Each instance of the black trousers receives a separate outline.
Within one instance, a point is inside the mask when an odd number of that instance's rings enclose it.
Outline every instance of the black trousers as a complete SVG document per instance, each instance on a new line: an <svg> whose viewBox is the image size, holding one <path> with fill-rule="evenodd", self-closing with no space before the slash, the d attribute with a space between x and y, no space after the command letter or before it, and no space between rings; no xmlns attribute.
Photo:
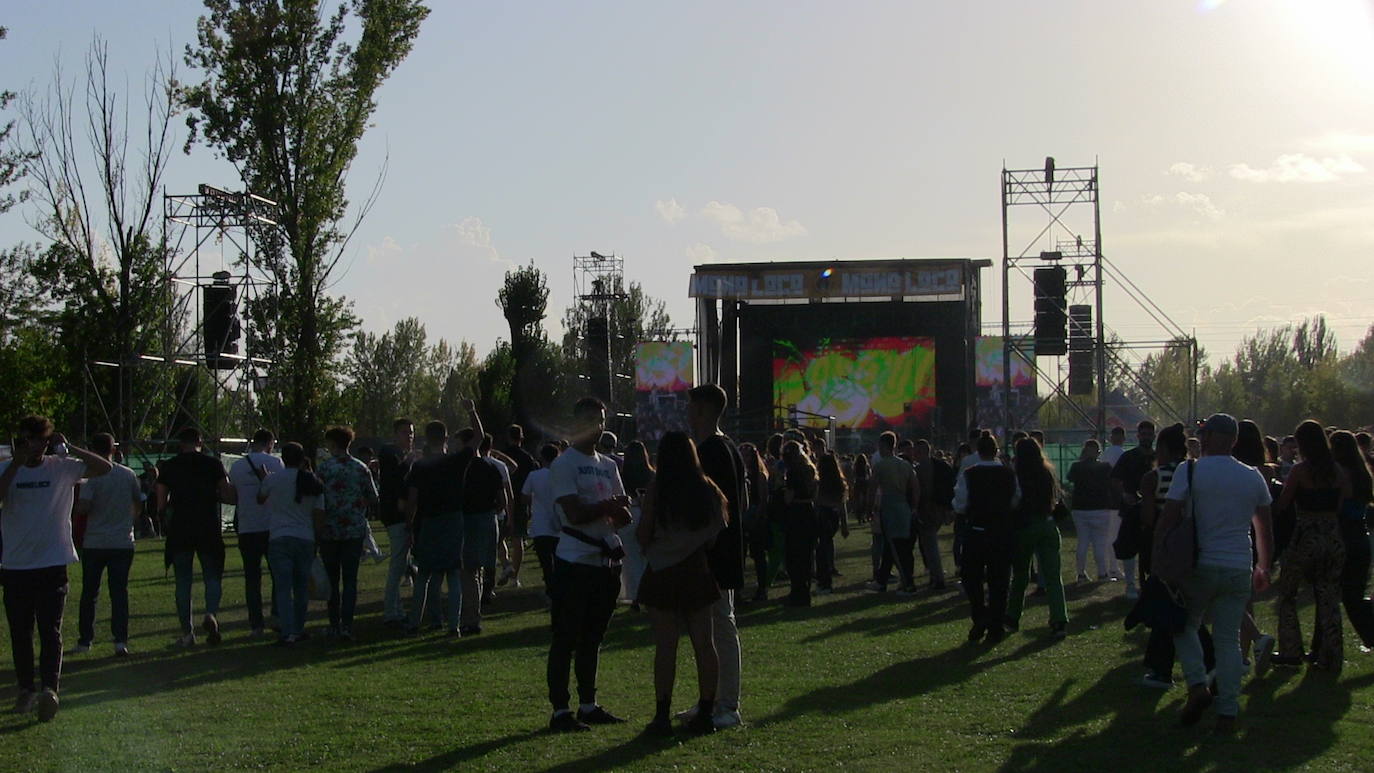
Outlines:
<svg viewBox="0 0 1374 773"><path fill-rule="evenodd" d="M1374 646L1374 603L1364 595L1370 578L1371 554L1368 531L1365 522L1351 519L1341 519L1340 529L1346 555L1340 583L1341 598L1348 621L1365 646ZM1319 652L1322 644L1321 627L1317 626L1314 630L1312 641L1312 652Z"/></svg>
<svg viewBox="0 0 1374 773"><path fill-rule="evenodd" d="M1171 678L1176 658L1173 633L1164 628L1153 628L1147 642L1144 663L1146 669L1163 681ZM1207 625L1201 625L1198 630L1198 636L1202 647L1206 671L1213 672L1216 664L1214 643Z"/></svg>
<svg viewBox="0 0 1374 773"><path fill-rule="evenodd" d="M546 595L550 595L553 586L554 556L560 538L556 536L539 536L533 538L533 544L540 567Z"/></svg>
<svg viewBox="0 0 1374 773"><path fill-rule="evenodd" d="M614 611L621 586L621 568L593 566L573 563L554 558L551 614L553 635L547 663L547 679L549 699L555 711L569 709L569 670L574 667L577 675L579 703L595 704L597 675L599 664L599 649Z"/></svg>
<svg viewBox="0 0 1374 773"><path fill-rule="evenodd" d="M249 620L250 628L257 629L264 628L262 581L262 568L266 561L270 532L262 531L238 534L238 549L242 558L245 589L245 599ZM275 593L269 593L272 617L276 617ZM270 565L268 569L270 580Z"/></svg>
<svg viewBox="0 0 1374 773"><path fill-rule="evenodd" d="M899 584L902 588L911 588L914 584L914 551L915 541L912 537L905 538L892 538L884 540L883 550L875 580L880 585L886 586L891 574L895 562L898 574Z"/></svg>
<svg viewBox="0 0 1374 773"><path fill-rule="evenodd" d="M97 602L103 579L108 572L111 615L111 630L114 643L127 643L129 618L128 581L135 550L131 549L110 549L86 548L81 552L82 574L82 587L79 600L78 643L89 646L94 639L95 618Z"/></svg>
<svg viewBox="0 0 1374 773"><path fill-rule="evenodd" d="M970 602L970 618L975 625L982 625L991 630L1002 630L1005 615L1013 554L1014 536L1011 532L978 531L970 530L964 543L961 573L965 590Z"/></svg>
<svg viewBox="0 0 1374 773"><path fill-rule="evenodd" d="M818 529L815 556L816 584L819 589L831 589L833 584L833 572L836 566L834 538L840 527L840 512L832 507L821 506L816 508Z"/></svg>
<svg viewBox="0 0 1374 773"><path fill-rule="evenodd" d="M58 691L62 659L62 636L61 631L65 600L69 589L66 565L61 565L29 570L0 570L0 581L4 586L4 603L10 635L17 682L21 689L33 690L35 685L33 633L36 625L40 643L39 668L42 687Z"/></svg>
<svg viewBox="0 0 1374 773"><path fill-rule="evenodd" d="M757 587L763 589L768 587L770 575L768 557L770 544L771 524L764 512L764 508L760 507L758 512L748 523L745 534L747 542L746 546L755 569Z"/></svg>
<svg viewBox="0 0 1374 773"><path fill-rule="evenodd" d="M813 558L818 534L818 524L816 510L812 502L794 502L787 506L785 524L785 563L792 588L787 599L789 604L809 606L811 599L810 588Z"/></svg>
<svg viewBox="0 0 1374 773"><path fill-rule="evenodd" d="M945 581L943 565L940 553L938 532L941 524L933 519L929 521L919 521L916 525L916 530L923 562L932 584L943 585Z"/></svg>

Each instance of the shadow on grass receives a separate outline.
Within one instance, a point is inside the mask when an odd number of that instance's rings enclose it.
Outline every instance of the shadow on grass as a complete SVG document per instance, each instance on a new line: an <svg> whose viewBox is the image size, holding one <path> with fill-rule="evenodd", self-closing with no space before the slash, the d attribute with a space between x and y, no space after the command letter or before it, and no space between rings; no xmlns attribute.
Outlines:
<svg viewBox="0 0 1374 773"><path fill-rule="evenodd" d="M525 742L541 734L539 730L511 734L500 738L473 744L439 754L418 762L409 764L394 764L372 769L372 773L395 773L412 770L449 770L463 763L477 760L496 750Z"/></svg>
<svg viewBox="0 0 1374 773"><path fill-rule="evenodd" d="M1004 773L1061 773L1065 770L1113 769L1126 760L1147 761L1149 769L1188 771L1206 770L1227 773L1297 769L1330 749L1338 741L1334 726L1351 708L1351 692L1374 683L1374 674L1340 683L1318 672L1308 672L1294 688L1278 694L1288 680L1280 672L1264 680L1252 680L1242 689L1244 699L1236 733L1228 738L1211 735L1211 716L1193 728L1178 727L1177 711L1185 695L1176 690L1164 711L1159 708L1168 693L1119 690L1138 667L1127 663L1103 674L1090 688L1071 700L1066 700L1073 680L1067 680L1030 715L1015 736L1026 741L1015 746L1000 770ZM1097 722L1108 716L1107 724L1094 732L1080 726Z"/></svg>

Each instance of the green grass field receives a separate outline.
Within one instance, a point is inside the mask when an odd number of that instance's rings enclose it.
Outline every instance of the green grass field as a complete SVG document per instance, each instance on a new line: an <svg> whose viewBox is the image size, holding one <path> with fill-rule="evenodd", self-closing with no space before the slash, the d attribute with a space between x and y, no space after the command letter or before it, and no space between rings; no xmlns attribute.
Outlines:
<svg viewBox="0 0 1374 773"><path fill-rule="evenodd" d="M655 769L1018 771L1371 771L1374 762L1374 656L1361 654L1347 630L1347 665L1341 678L1281 669L1245 685L1239 733L1227 740L1210 737L1205 728L1180 729L1174 719L1184 693L1137 687L1145 632L1124 632L1120 621L1127 608L1118 583L1071 589L1070 638L1057 644L1048 637L1045 606L1033 598L1019 632L995 647L965 645L966 607L961 593L923 594L911 599L866 593L868 529L859 527L841 546L843 579L810 610L786 610L774 602L741 606L746 728L667 742L638 736L653 711L648 620L621 607L612 623L601 661L601 703L632 720L627 725L570 736L548 735L544 675L548 623L535 566L527 566L525 589L501 593L480 637L451 640L434 634L404 640L379 626L383 566L364 566L357 643L341 644L315 639L289 651L248 639L237 553L230 545L222 619L225 643L175 651L172 582L161 570L161 541L141 541L131 584L133 658L116 661L108 635L108 604L101 605L94 651L65 660L61 711L54 722L40 725L34 716L0 715L0 770L201 770L235 768L386 770L402 768L536 770ZM682 709L695 699L695 679L684 640L676 703ZM74 566L64 633L68 647L75 643L80 571ZM6 652L0 677L6 709L13 696L11 663ZM1261 627L1273 630L1272 607L1261 604ZM322 625L323 603L313 603L311 626ZM1071 567L1072 537L1065 537L1065 567Z"/></svg>

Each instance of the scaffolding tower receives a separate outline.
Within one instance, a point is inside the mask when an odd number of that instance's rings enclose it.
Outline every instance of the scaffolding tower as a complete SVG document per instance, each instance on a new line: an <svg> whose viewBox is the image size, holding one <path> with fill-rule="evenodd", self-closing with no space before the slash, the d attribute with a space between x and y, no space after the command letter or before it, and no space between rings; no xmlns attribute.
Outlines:
<svg viewBox="0 0 1374 773"><path fill-rule="evenodd" d="M1047 157L1043 168L1001 170L1003 384L1004 426L1008 434L1031 419L1047 401L1058 395L1097 437L1102 438L1107 431L1109 372L1133 384L1172 419L1187 422L1196 420L1198 352L1196 337L1184 331L1103 253L1098 166L1056 167L1054 157ZM1062 312L1073 322L1068 308L1081 302L1093 308L1091 339L1095 401L1091 413L1071 398L1065 389L1065 379L1059 372L1040 367L1033 349L1027 349L1029 326L1012 321L1012 293L1024 292L1033 275L1026 268L1058 264L1070 272ZM1192 376L1185 405L1173 405L1139 374L1139 351L1184 348ZM1106 323L1104 292L1109 279L1162 328L1168 339L1127 341L1116 335ZM1011 367L1017 359L1027 363L1040 382L1050 384L1051 390L1026 416L1018 416L1011 398ZM1016 228L1018 238L1033 233L1013 253L1012 232ZM1031 211L1035 218L1023 217L1012 223L1013 212Z"/></svg>

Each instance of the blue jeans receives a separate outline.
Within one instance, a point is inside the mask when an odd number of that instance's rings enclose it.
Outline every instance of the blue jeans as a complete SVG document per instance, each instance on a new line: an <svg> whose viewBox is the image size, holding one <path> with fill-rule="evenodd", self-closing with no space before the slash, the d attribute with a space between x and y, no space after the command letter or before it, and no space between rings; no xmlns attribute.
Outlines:
<svg viewBox="0 0 1374 773"><path fill-rule="evenodd" d="M408 525L402 522L387 526L390 555L384 593L383 616L385 620L404 620L405 616L400 593L401 582L410 564L410 552L411 540Z"/></svg>
<svg viewBox="0 0 1374 773"><path fill-rule="evenodd" d="M329 621L332 628L351 630L356 606L358 573L364 542L363 537L345 540L324 540L319 543L319 550L330 584L330 594L328 604Z"/></svg>
<svg viewBox="0 0 1374 773"><path fill-rule="evenodd" d="M1251 592L1251 570L1199 565L1182 588L1189 616L1184 629L1174 637L1176 651L1189 687L1207 684L1203 648L1197 632L1210 608L1212 614L1218 696L1217 715L1235 717L1239 709L1238 699L1244 667L1240 644L1240 627Z"/></svg>
<svg viewBox="0 0 1374 773"><path fill-rule="evenodd" d="M198 555L204 584L205 604L205 614L214 615L218 614L222 592L223 560L211 550L175 551L172 561L175 577L175 599L178 617L183 633L190 633L193 629L191 600L194 577L194 560Z"/></svg>
<svg viewBox="0 0 1374 773"><path fill-rule="evenodd" d="M79 605L79 644L88 646L94 641L94 625L96 606L103 576L108 568L111 614L111 629L114 643L127 643L129 615L128 594L128 580L134 555L134 549L109 549L87 548L82 551L82 588Z"/></svg>
<svg viewBox="0 0 1374 773"><path fill-rule="evenodd" d="M262 582L262 565L269 549L269 532L264 531L238 534L238 547L242 561L245 586L245 600L251 629L264 629ZM271 595L272 615L276 617L275 598Z"/></svg>
<svg viewBox="0 0 1374 773"><path fill-rule="evenodd" d="M279 537L270 540L268 552L269 566L272 572L274 591L282 637L303 634L309 602L308 588L315 547L313 541L292 537Z"/></svg>
<svg viewBox="0 0 1374 773"><path fill-rule="evenodd" d="M444 570L420 570L414 582L414 591L410 616L409 627L418 629L424 620L427 603L433 603L431 610L439 610L443 584L447 580L448 592L446 610L446 624L449 629L459 629L462 609L462 592L461 588L463 571L457 567ZM437 618L437 614L431 613L431 619Z"/></svg>

